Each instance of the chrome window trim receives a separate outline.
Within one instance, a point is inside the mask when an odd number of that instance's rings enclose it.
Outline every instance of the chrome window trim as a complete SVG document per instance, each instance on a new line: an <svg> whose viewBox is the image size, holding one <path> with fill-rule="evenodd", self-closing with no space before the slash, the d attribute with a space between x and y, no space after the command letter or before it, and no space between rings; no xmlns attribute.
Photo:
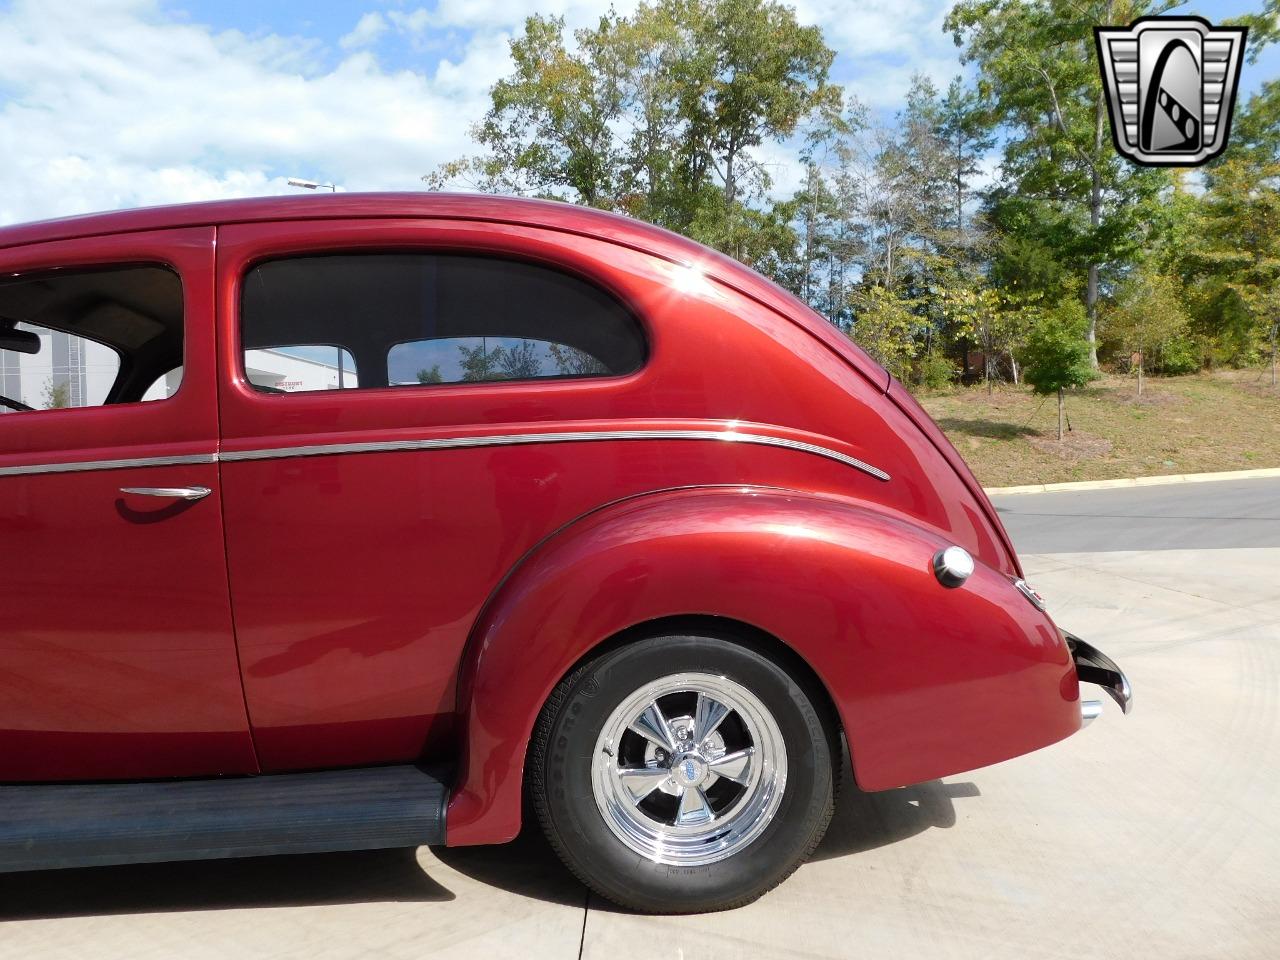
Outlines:
<svg viewBox="0 0 1280 960"><path fill-rule="evenodd" d="M856 458L825 447L798 440L734 431L712 430L602 430L598 431L563 431L542 433L510 434L315 445L250 450L220 453L220 460L227 462L374 452L410 451L567 442L650 440L696 440L737 442L777 447L821 456L854 468L883 481L892 479L887 472Z"/></svg>
<svg viewBox="0 0 1280 960"><path fill-rule="evenodd" d="M113 459L89 461L79 461L0 467L0 476L8 476L127 469L149 467L206 464L216 463L219 458L217 453L124 459Z"/></svg>
<svg viewBox="0 0 1280 960"><path fill-rule="evenodd" d="M888 473L861 460L826 447L794 439L734 431L691 430L634 430L566 431L520 434L495 434L438 438L296 446L193 455L53 463L0 467L0 477L7 476L202 464L378 452L395 452L568 442L651 440L689 440L735 442L775 447L820 456L853 468L885 482L891 479Z"/></svg>

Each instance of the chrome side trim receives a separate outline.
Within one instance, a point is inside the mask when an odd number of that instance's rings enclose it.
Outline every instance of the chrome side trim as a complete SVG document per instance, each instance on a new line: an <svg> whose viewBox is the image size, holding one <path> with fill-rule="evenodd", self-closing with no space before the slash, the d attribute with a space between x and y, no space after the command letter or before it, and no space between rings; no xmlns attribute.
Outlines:
<svg viewBox="0 0 1280 960"><path fill-rule="evenodd" d="M803 441L735 431L707 430L651 430L605 431L601 430L476 436L300 446L227 452L220 453L220 460L228 462L375 452L390 452L569 442L649 440L692 440L737 442L777 447L820 456L844 464L883 481L892 479L888 473L863 461L831 449Z"/></svg>
<svg viewBox="0 0 1280 960"><path fill-rule="evenodd" d="M217 453L180 456L69 462L65 463L35 464L5 467L0 467L0 477L7 476L111 470L147 467L189 465L216 463L219 458Z"/></svg>
<svg viewBox="0 0 1280 960"><path fill-rule="evenodd" d="M630 431L569 431L542 433L493 435L301 446L179 456L36 464L0 468L0 477L7 476L184 465L377 452L391 452L568 442L651 440L684 440L736 442L775 447L820 456L851 467L883 481L892 479L888 473L859 459L819 445L793 439L733 431L707 430L634 430Z"/></svg>

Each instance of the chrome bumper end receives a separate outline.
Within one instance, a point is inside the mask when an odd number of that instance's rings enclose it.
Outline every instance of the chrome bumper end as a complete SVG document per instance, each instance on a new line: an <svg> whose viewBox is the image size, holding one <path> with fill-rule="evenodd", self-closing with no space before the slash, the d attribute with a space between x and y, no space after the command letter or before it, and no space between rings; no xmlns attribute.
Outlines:
<svg viewBox="0 0 1280 960"><path fill-rule="evenodd" d="M1091 645L1072 634L1064 632L1080 681L1100 686L1120 707L1123 713L1127 715L1132 711L1133 699L1132 687L1127 677L1115 662ZM1102 714L1102 702L1097 700L1081 700L1082 725L1086 726Z"/></svg>

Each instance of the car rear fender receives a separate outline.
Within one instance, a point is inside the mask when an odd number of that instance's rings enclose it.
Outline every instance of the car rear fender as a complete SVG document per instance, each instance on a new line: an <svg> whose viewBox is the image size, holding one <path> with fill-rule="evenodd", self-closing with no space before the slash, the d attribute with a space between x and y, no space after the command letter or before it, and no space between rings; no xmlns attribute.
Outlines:
<svg viewBox="0 0 1280 960"><path fill-rule="evenodd" d="M519 832L523 768L536 718L557 683L602 643L641 624L673 617L705 614L741 622L779 639L808 663L831 695L851 745L855 776L865 790L915 782L1005 759L1069 735L1080 726L1076 677L1064 640L1048 618L1018 593L1007 576L982 564L961 588L945 589L932 572L932 557L948 544L935 533L867 506L808 494L752 487L711 487L662 492L629 499L588 515L560 532L528 556L497 591L475 627L461 666L459 697L460 744L458 774L446 821L449 845L506 841Z"/></svg>

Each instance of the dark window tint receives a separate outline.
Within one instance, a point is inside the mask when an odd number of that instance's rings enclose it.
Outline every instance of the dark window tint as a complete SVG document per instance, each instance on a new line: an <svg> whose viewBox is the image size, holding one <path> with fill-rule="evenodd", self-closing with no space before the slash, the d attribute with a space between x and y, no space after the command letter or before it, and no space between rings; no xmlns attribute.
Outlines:
<svg viewBox="0 0 1280 960"><path fill-rule="evenodd" d="M247 274L242 301L242 345L253 384L269 385L272 362L285 374L276 383L296 383L300 376L283 369L295 363L327 363L335 369L291 389L335 389L339 350L349 372L342 384L348 388L620 375L638 370L645 360L645 343L639 323L617 300L583 280L537 265L485 257L433 254L365 254L292 258L261 263Z"/></svg>
<svg viewBox="0 0 1280 960"><path fill-rule="evenodd" d="M183 359L183 303L181 281L171 269L156 265L129 265L116 267L22 275L0 280L0 413L46 409L87 407L165 398L179 388Z"/></svg>

